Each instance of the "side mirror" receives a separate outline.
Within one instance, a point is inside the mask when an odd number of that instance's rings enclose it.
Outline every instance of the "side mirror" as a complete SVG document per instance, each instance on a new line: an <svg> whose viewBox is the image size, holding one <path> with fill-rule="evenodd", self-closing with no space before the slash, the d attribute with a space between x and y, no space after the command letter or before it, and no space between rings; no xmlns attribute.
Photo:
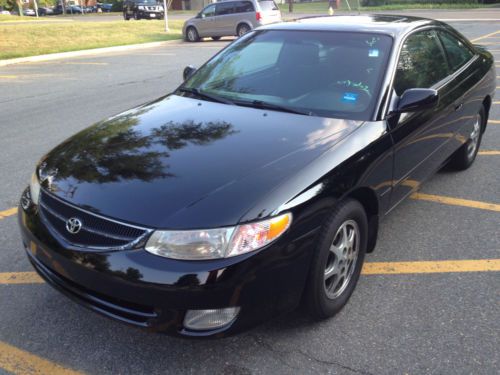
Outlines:
<svg viewBox="0 0 500 375"><path fill-rule="evenodd" d="M396 112L400 113L409 112L413 112L428 109L435 107L438 103L439 99L439 95L437 91L433 89L427 89L415 88L406 90L401 96L397 104Z"/></svg>
<svg viewBox="0 0 500 375"><path fill-rule="evenodd" d="M192 75L196 70L195 66L189 65L185 67L183 71L183 77L184 81L188 79L188 78L192 76Z"/></svg>

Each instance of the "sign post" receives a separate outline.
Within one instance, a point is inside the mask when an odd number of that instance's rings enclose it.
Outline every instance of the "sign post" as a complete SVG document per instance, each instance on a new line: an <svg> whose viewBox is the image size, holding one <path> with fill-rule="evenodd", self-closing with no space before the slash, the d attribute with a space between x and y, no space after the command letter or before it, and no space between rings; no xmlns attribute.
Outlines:
<svg viewBox="0 0 500 375"><path fill-rule="evenodd" d="M167 0L163 0L164 13L165 31L168 32L169 30L168 24L167 7Z"/></svg>

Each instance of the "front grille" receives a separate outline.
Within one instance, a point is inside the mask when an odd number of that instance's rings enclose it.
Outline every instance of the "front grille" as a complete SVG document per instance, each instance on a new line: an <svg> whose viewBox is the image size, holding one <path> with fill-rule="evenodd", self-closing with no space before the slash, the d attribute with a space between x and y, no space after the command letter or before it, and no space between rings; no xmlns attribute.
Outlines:
<svg viewBox="0 0 500 375"><path fill-rule="evenodd" d="M42 190L40 198L40 213L43 220L47 226L72 245L89 249L127 249L139 246L150 230L115 221L86 211L69 204L55 197ZM70 233L66 228L66 223L71 218L77 218L82 224L80 231L77 233Z"/></svg>

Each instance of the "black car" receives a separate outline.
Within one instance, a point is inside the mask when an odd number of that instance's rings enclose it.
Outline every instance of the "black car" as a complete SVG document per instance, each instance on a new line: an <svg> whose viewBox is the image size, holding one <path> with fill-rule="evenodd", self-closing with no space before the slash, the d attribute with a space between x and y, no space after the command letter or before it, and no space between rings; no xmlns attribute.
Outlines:
<svg viewBox="0 0 500 375"><path fill-rule="evenodd" d="M135 20L144 19L164 19L164 10L163 5L158 4L156 0L125 0L123 3L123 16L125 20L129 20L130 18L134 18Z"/></svg>
<svg viewBox="0 0 500 375"><path fill-rule="evenodd" d="M101 122L73 136L43 157L20 201L19 218L24 247L34 268L47 282L76 301L101 314L137 326L181 336L217 336L236 333L277 314L289 311L303 303L315 318L324 319L338 312L348 300L358 280L365 254L375 249L379 224L389 212L444 164L463 170L473 164L485 129L495 89L495 69L492 55L480 46L473 45L454 29L441 22L417 18L378 15L312 18L262 27L235 41L198 69L185 68L185 82L171 94Z"/></svg>

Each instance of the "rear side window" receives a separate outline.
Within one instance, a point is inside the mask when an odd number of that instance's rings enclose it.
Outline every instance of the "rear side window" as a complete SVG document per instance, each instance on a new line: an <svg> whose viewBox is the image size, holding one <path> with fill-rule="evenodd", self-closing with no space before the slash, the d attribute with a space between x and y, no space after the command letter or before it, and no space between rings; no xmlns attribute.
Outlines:
<svg viewBox="0 0 500 375"><path fill-rule="evenodd" d="M449 63L453 70L457 70L468 62L474 55L472 51L458 39L449 33L444 31L439 31L438 34L442 42L448 58Z"/></svg>
<svg viewBox="0 0 500 375"><path fill-rule="evenodd" d="M234 3L232 2L223 2L221 3L217 3L216 6L216 16L223 15L231 14L234 13Z"/></svg>
<svg viewBox="0 0 500 375"><path fill-rule="evenodd" d="M401 51L398 63L394 87L396 91L397 95L401 95L405 90L413 88L429 88L445 78L449 75L449 70L447 62L436 33L432 30L417 32L409 36L404 43Z"/></svg>
<svg viewBox="0 0 500 375"><path fill-rule="evenodd" d="M235 13L240 13L253 12L254 10L253 4L251 2L247 1L239 1L234 3L234 9Z"/></svg>
<svg viewBox="0 0 500 375"><path fill-rule="evenodd" d="M279 10L279 9L275 2L271 0L262 0L258 2L259 4L260 9L263 11L275 10Z"/></svg>

